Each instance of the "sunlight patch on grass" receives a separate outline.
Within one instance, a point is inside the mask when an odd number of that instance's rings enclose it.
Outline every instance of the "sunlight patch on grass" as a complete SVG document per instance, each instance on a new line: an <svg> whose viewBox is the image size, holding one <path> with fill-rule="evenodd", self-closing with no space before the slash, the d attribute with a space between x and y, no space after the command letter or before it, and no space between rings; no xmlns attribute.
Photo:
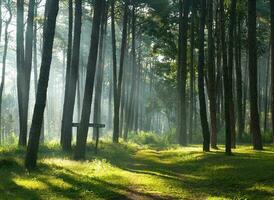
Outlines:
<svg viewBox="0 0 274 200"><path fill-rule="evenodd" d="M64 180L56 178L51 178L47 180L49 184L50 184L55 187L58 187L64 189L69 189L73 187L72 185L66 182L64 182Z"/></svg>
<svg viewBox="0 0 274 200"><path fill-rule="evenodd" d="M274 185L272 186L262 184L258 184L258 183L256 184L247 190L254 191L260 191L270 193L274 195Z"/></svg>
<svg viewBox="0 0 274 200"><path fill-rule="evenodd" d="M44 190L48 189L48 188L47 184L44 183L36 179L28 179L18 178L14 178L13 180L17 185L27 189L38 190Z"/></svg>

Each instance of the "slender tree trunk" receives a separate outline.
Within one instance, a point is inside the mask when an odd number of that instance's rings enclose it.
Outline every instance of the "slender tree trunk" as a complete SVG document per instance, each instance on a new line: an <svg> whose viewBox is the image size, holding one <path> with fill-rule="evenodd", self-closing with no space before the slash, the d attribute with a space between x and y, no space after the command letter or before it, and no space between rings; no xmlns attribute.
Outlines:
<svg viewBox="0 0 274 200"><path fill-rule="evenodd" d="M0 145L2 144L2 138L1 136L4 135L2 129L2 105L3 93L5 84L6 62L7 54L9 38L8 37L9 35L8 30L12 17L12 12L10 7L8 8L9 12L9 19L5 22L6 26L5 24L4 41L4 48L2 62L2 78L0 86ZM10 4L10 0L8 0L7 4L9 5ZM1 7L1 3L0 5ZM1 25L2 27L2 24Z"/></svg>
<svg viewBox="0 0 274 200"><path fill-rule="evenodd" d="M236 142L235 123L234 105L233 94L233 75L234 55L234 43L235 45L234 38L234 31L236 27L236 0L232 0L231 2L230 9L230 14L229 19L230 17L229 24L229 38L228 45L229 43L228 52L228 88L230 109L230 116L231 136L231 147L234 148L236 147Z"/></svg>
<svg viewBox="0 0 274 200"><path fill-rule="evenodd" d="M72 37L73 29L73 0L68 0L68 7L69 19L68 26L69 24L68 31L68 37L67 56L66 76L65 93L63 109L63 113L61 129L61 143L63 150L65 145L64 143L65 137L71 137L69 136L71 132L71 131L68 130L69 122L69 115L68 113L72 108L68 106L69 100L69 91L70 93L69 83L71 79L70 74L71 76L71 69L72 49L72 45L73 35Z"/></svg>
<svg viewBox="0 0 274 200"><path fill-rule="evenodd" d="M55 0L50 3L45 32L44 31L45 40L43 46L43 50L41 68L39 77L37 94L36 99L31 127L30 131L30 135L25 161L25 167L29 170L36 168L38 150L39 146L39 142L41 130L43 119L44 112L46 104L47 94L48 83L51 63L52 59L52 54L54 38L55 33L56 21L57 16L59 7L59 0Z"/></svg>
<svg viewBox="0 0 274 200"><path fill-rule="evenodd" d="M177 132L179 143L180 145L185 146L187 145L187 141L186 112L186 90L187 68L187 46L188 24L188 16L189 12L190 2L189 0L184 1L184 6L182 0L180 0L179 3L180 12L179 21L179 47L178 64L177 77L178 101L177 128Z"/></svg>
<svg viewBox="0 0 274 200"><path fill-rule="evenodd" d="M114 105L114 109L113 128L113 141L114 143L118 143L119 141L119 109L118 104L121 102L118 102L118 98L117 79L117 60L116 49L117 51L116 44L116 39L115 20L115 0L111 0L111 26L112 44L112 48L113 74L113 87Z"/></svg>
<svg viewBox="0 0 274 200"><path fill-rule="evenodd" d="M217 125L216 106L216 84L215 71L216 73L215 66L215 51L213 35L213 0L208 0L208 90L210 106L211 129L211 147L217 149Z"/></svg>
<svg viewBox="0 0 274 200"><path fill-rule="evenodd" d="M194 84L195 86L195 76L194 57L194 53L195 31L194 33L195 26L196 8L195 1L193 1L192 6L191 24L191 28L190 33L191 31L190 46L191 46L190 49L190 108L189 115L190 113L189 120L189 141L190 145L192 143L193 133L193 129L194 111L195 102L194 101L195 97L194 88L195 90Z"/></svg>
<svg viewBox="0 0 274 200"><path fill-rule="evenodd" d="M236 61L236 79L237 95L237 99L238 121L238 138L239 142L242 142L243 138L244 127L243 110L243 94L242 96L243 90L242 78L242 74L241 55L242 57L241 50L241 44L242 30L242 26L241 24L242 22L240 14L238 14L238 20L237 26L238 24L237 35L238 40L237 38L236 54L237 52Z"/></svg>
<svg viewBox="0 0 274 200"><path fill-rule="evenodd" d="M84 93L83 106L81 116L81 120L78 128L77 135L76 147L74 157L77 160L85 159L86 146L90 115L91 111L91 106L93 93L94 81L95 77L98 53L99 36L100 32L101 17L103 13L103 9L105 5L105 0L95 0L94 13L93 24L92 28L91 41L89 56L88 60L87 69L85 88Z"/></svg>
<svg viewBox="0 0 274 200"><path fill-rule="evenodd" d="M264 100L264 132L266 132L268 128L267 126L268 122L268 104L269 96L268 91L269 93L269 86L268 88L269 83L269 79L270 67L270 58L271 54L270 50L271 46L269 49L269 51L268 58L266 64L266 79L265 83Z"/></svg>
<svg viewBox="0 0 274 200"><path fill-rule="evenodd" d="M225 21L224 4L224 0L220 0L220 13L221 33L222 48L223 72L223 77L224 93L225 115L226 135L226 143L225 147L226 151L226 154L230 155L231 153L231 123L230 116L231 118L230 112L229 89L229 84L228 80L229 78L229 74L227 60L227 51L225 29Z"/></svg>
<svg viewBox="0 0 274 200"><path fill-rule="evenodd" d="M249 0L248 3L248 38L249 60L249 73L250 95L250 106L251 122L250 120L251 133L253 137L253 148L256 150L261 150L263 149L260 129L260 125L258 109L258 98L257 77L257 54L256 21L256 16L257 18L256 9L256 0Z"/></svg>
<svg viewBox="0 0 274 200"><path fill-rule="evenodd" d="M82 0L79 0L75 1L75 8L74 37L73 42L72 59L70 65L70 72L68 86L69 92L68 90L67 96L68 100L67 101L66 115L64 119L63 120L64 123L62 131L63 130L65 135L63 139L62 147L64 151L70 151L71 149L72 135L72 128L74 109L75 105L76 93L76 89L79 73L79 68L80 46L81 37L82 19Z"/></svg>
<svg viewBox="0 0 274 200"><path fill-rule="evenodd" d="M272 139L273 143L274 141L274 1L270 1L271 11L271 88L271 104L272 122L272 131L273 132Z"/></svg>
<svg viewBox="0 0 274 200"><path fill-rule="evenodd" d="M199 42L199 65L198 72L199 76L198 83L199 93L200 113L203 137L204 141L203 142L203 150L206 151L210 151L210 133L207 118L207 114L205 98L204 83L204 73L205 59L204 42L205 36L205 32L206 12L206 0L201 0L201 8L200 21Z"/></svg>
<svg viewBox="0 0 274 200"><path fill-rule="evenodd" d="M24 79L24 0L18 0L17 3L17 23L16 30L17 28L16 35L16 47L17 67L17 85L18 99L19 119L19 126L20 131L19 136L19 145L22 146L26 146L27 140L27 128L25 123L24 125L24 118L23 120L24 114L24 106L23 91L25 87L23 77Z"/></svg>
<svg viewBox="0 0 274 200"><path fill-rule="evenodd" d="M131 80L132 78L131 88L129 96L128 110L126 118L126 124L124 134L124 140L127 141L128 133L131 129L132 131L134 116L134 96L136 88L136 70L137 72L136 63L136 40L135 42L136 36L136 19L135 12L136 6L135 8L135 4L133 1L132 18L132 25L131 23L132 33L132 71L131 69L132 74L130 75L132 75Z"/></svg>
<svg viewBox="0 0 274 200"><path fill-rule="evenodd" d="M105 61L106 45L107 23L108 13L108 9L106 6L103 17L102 18L100 34L99 49L98 65L97 76L96 84L95 88L94 107L94 123L101 123L101 107L102 101L101 103L102 97L103 83L104 73ZM98 139L99 139L99 129L97 128L93 128L93 139L94 141Z"/></svg>
<svg viewBox="0 0 274 200"><path fill-rule="evenodd" d="M119 74L118 78L118 82L119 83L115 82L114 83L119 85L116 85L116 91L114 95L114 121L113 138L113 142L117 143L119 140L119 131L121 131L119 128L120 124L119 120L119 114L120 109L122 85L124 69L124 62L126 47L127 41L127 37L128 9L128 0L125 0L124 14L123 18L123 22L122 41L121 48L120 61ZM116 76L116 82L117 80L117 74Z"/></svg>

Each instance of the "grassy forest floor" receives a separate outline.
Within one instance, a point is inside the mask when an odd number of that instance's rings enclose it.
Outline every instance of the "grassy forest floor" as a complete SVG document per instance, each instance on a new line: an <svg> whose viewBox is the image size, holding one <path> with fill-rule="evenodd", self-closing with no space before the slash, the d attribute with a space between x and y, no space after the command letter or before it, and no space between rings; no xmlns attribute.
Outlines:
<svg viewBox="0 0 274 200"><path fill-rule="evenodd" d="M94 156L92 145L88 147L88 162L76 162L70 160L70 154L62 154L58 146L50 145L43 147L40 151L39 169L29 174L25 170L23 166L24 150L19 150L15 148L0 148L0 199L24 200L36 199L86 199L90 200L101 199L141 200L154 199L158 200L179 199L274 199L274 147L267 147L261 152L254 152L250 146L242 146L235 150L234 156L225 156L222 150L203 153L200 146L194 146L183 148L159 149L123 144L117 145L105 143L100 145L100 150L97 156Z"/></svg>

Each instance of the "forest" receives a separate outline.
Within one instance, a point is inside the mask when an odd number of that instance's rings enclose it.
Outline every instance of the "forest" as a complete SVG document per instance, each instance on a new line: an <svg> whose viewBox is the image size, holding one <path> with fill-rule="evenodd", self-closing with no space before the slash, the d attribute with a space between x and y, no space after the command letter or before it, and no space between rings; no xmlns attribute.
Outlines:
<svg viewBox="0 0 274 200"><path fill-rule="evenodd" d="M65 0L0 0L0 200L77 200L156 200L243 199L247 200L274 199L274 7L274 0Z"/></svg>

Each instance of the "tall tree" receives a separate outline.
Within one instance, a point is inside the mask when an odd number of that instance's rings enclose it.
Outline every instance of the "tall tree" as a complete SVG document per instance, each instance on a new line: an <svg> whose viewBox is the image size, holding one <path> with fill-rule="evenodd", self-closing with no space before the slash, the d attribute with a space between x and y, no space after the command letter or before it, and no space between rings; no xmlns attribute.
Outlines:
<svg viewBox="0 0 274 200"><path fill-rule="evenodd" d="M272 139L273 143L274 141L274 52L273 54L274 50L274 1L270 1L271 13L271 40L270 38L271 46L271 86L272 84L271 95L272 93L271 98L272 98L271 103L272 121L272 133L273 131Z"/></svg>
<svg viewBox="0 0 274 200"><path fill-rule="evenodd" d="M105 0L95 0L94 13L93 23L90 44L89 58L88 59L86 79L84 94L83 104L80 123L78 128L77 135L76 147L74 157L77 160L85 159L86 145L88 131L89 125L89 121L91 110L91 106L93 93L94 81L96 69L98 49L99 39L100 27L101 21L101 17L103 13L103 6L105 6Z"/></svg>
<svg viewBox="0 0 274 200"><path fill-rule="evenodd" d="M46 104L47 94L48 83L50 70L52 58L52 53L56 24L56 20L59 8L59 0L55 0L50 2L49 9L47 17L46 26L44 34L44 40L41 66L38 84L38 87L36 99L33 116L31 127L29 135L29 139L26 156L25 161L25 167L29 170L35 169L37 162L37 157L42 124L44 112Z"/></svg>
<svg viewBox="0 0 274 200"><path fill-rule="evenodd" d="M195 96L195 91L194 93L195 87L195 73L194 58L194 54L195 36L195 27L196 9L196 4L195 6L196 1L193 1L192 4L191 24L191 28L190 33L191 34L190 39L190 101L189 120L189 143L191 144L192 142L194 126L194 116Z"/></svg>
<svg viewBox="0 0 274 200"><path fill-rule="evenodd" d="M199 94L200 114L203 137L204 141L203 142L203 150L206 151L210 151L210 133L207 119L207 115L205 97L204 80L205 82L204 76L205 56L204 44L205 36L205 32L206 12L206 0L200 0L201 5L200 12L200 20L199 41L199 59L198 76L199 74L198 81Z"/></svg>
<svg viewBox="0 0 274 200"><path fill-rule="evenodd" d="M132 20L131 26L131 30L132 36L131 40L132 44L131 43L132 47L131 53L132 59L131 68L132 66L131 73L131 81L132 79L131 88L129 93L128 102L126 116L126 122L124 132L124 140L127 140L128 134L129 131L132 130L133 126L134 116L134 97L136 89L136 75L137 71L136 51L136 4L135 0L133 0L132 2L133 6L132 4L131 22Z"/></svg>
<svg viewBox="0 0 274 200"><path fill-rule="evenodd" d="M216 73L215 66L215 57L214 53L215 51L213 35L213 0L209 0L207 1L208 5L208 90L210 106L211 129L211 147L216 149L217 147L217 130L216 101L216 78L215 71Z"/></svg>
<svg viewBox="0 0 274 200"><path fill-rule="evenodd" d="M12 12L10 2L10 0L8 0L6 3L6 7L9 13L9 16L7 20L3 22L5 23L4 37L4 48L2 60L2 73L0 87L0 145L2 142L2 137L1 139L2 133L2 122L1 124L2 116L2 106L3 92L5 84L6 76L6 62L8 46L9 38L8 38L9 36L8 29L12 19ZM0 6L2 6L1 4Z"/></svg>
<svg viewBox="0 0 274 200"><path fill-rule="evenodd" d="M225 146L226 154L230 155L231 153L231 122L230 117L231 119L230 110L230 103L229 98L230 100L229 93L230 93L229 90L230 90L229 85L229 75L227 59L227 48L226 43L225 24L225 15L224 4L224 0L220 0L220 18L221 38L222 54L222 58L223 64L222 62L223 72L223 76L224 94L225 114L226 138L226 142Z"/></svg>
<svg viewBox="0 0 274 200"><path fill-rule="evenodd" d="M113 86L114 104L114 111L113 128L114 126L113 133L113 142L118 143L119 139L119 116L116 116L118 111L118 115L119 115L119 110L116 109L118 108L117 105L119 104L118 100L117 81L117 59L116 50L117 52L116 43L116 39L115 20L115 0L112 0L111 3L111 26L112 44L112 52L113 70Z"/></svg>
<svg viewBox="0 0 274 200"><path fill-rule="evenodd" d="M238 131L238 139L241 143L243 138L242 138L244 130L243 107L243 94L242 67L241 63L242 59L241 60L242 54L241 55L242 41L241 43L242 35L242 16L241 11L242 10L238 9L237 26L237 43L235 52L236 52L235 56L236 64L236 77L237 97L237 107L238 115L237 119Z"/></svg>
<svg viewBox="0 0 274 200"><path fill-rule="evenodd" d="M236 0L231 0L229 18L229 32L228 37L229 35L228 48L228 88L230 109L230 116L231 136L231 147L235 148L236 144L235 145L236 140L235 123L234 104L233 93L233 76L234 56L234 43L235 45L234 37L236 25Z"/></svg>
<svg viewBox="0 0 274 200"><path fill-rule="evenodd" d="M187 145L187 136L186 115L186 91L187 69L187 47L188 25L188 18L190 3L192 3L188 0L184 1L184 6L182 0L180 0L179 3L179 13L180 11L179 18L179 50L178 63L177 78L178 100L178 108L179 106L177 117L178 115L177 124L177 134L179 138L179 144L185 146Z"/></svg>
<svg viewBox="0 0 274 200"><path fill-rule="evenodd" d="M72 37L73 29L73 0L68 0L68 12L69 16L68 29L68 34L67 55L66 76L65 90L62 121L61 130L61 143L63 150L67 150L70 149L70 145L68 143L69 138L71 138L72 131L72 127L70 127L70 120L71 112L73 113L74 104L72 105L68 105L70 102L69 95L70 91L70 87L69 87L71 79L70 74L71 76L71 70L72 50L72 45L73 35ZM67 140L65 145L64 140ZM79 30L75 30L77 31L81 31L81 29ZM77 26L79 25L78 23Z"/></svg>
<svg viewBox="0 0 274 200"><path fill-rule="evenodd" d="M68 151L71 150L72 134L72 126L74 109L76 96L76 89L78 78L79 72L79 68L80 46L81 38L82 16L82 0L78 0L76 1L75 2L75 13L74 32L73 45L72 56L70 66L69 79L68 86L69 92L68 90L67 97L68 99L66 103L67 103L66 114L63 119L63 127L62 131L64 131L63 134L65 134L63 137L62 147L64 151Z"/></svg>
<svg viewBox="0 0 274 200"><path fill-rule="evenodd" d="M16 47L17 67L17 86L18 98L19 118L19 124L20 128L19 139L19 145L24 146L26 146L27 138L27 124L25 123L24 116L24 101L23 97L24 85L24 79L23 81L24 75L24 0L18 0L17 3L17 14L16 39Z"/></svg>
<svg viewBox="0 0 274 200"><path fill-rule="evenodd" d="M117 72L116 75L116 82L113 83L117 86L114 86L115 90L114 91L114 121L113 138L113 142L115 142L117 143L119 139L119 131L121 131L119 125L120 127L120 118L119 120L120 112L119 114L120 109L122 86L123 77L124 69L124 64L127 40L127 35L128 15L128 0L125 0L124 10L123 23L122 40L121 47L120 60L120 64L118 76L118 83L117 80ZM114 19L114 16L112 16L112 19ZM114 14L114 11L111 12Z"/></svg>
<svg viewBox="0 0 274 200"><path fill-rule="evenodd" d="M106 45L107 28L108 10L108 3L105 9L104 14L101 19L102 20L101 25L100 33L99 50L98 63L98 67L95 88L94 107L94 118L93 116L94 123L101 123L101 110L102 98L103 84L105 65ZM99 139L99 129L95 127L93 129L93 140Z"/></svg>
<svg viewBox="0 0 274 200"><path fill-rule="evenodd" d="M248 0L248 39L249 61L249 69L250 99L250 115L251 119L250 124L250 130L253 137L253 148L256 150L261 150L263 149L260 128L260 126L258 108L258 103L257 72L257 48L256 19L257 15L256 10L256 0Z"/></svg>

